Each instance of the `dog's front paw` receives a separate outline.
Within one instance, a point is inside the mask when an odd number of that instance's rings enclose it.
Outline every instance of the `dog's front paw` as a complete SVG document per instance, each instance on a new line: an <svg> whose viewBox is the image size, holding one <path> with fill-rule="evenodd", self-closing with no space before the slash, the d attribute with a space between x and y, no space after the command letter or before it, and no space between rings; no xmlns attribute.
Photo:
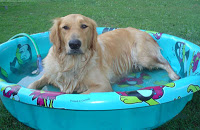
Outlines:
<svg viewBox="0 0 200 130"><path fill-rule="evenodd" d="M36 82L32 83L26 88L32 89L36 89L36 87L35 83Z"/></svg>

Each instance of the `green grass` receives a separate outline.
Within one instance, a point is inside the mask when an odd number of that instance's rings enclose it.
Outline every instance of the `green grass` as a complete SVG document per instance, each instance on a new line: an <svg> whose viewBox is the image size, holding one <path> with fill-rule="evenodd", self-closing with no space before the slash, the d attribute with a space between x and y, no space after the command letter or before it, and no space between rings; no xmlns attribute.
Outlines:
<svg viewBox="0 0 200 130"><path fill-rule="evenodd" d="M10 3L8 2L0 2L0 44L6 41L15 34L24 32L30 34L41 32L48 31L52 24L52 19L63 16L73 13L79 13L87 16L93 19L97 22L98 26L119 27L126 27L131 26L136 28L154 31L161 32L177 36L190 41L200 46L200 0L169 0L165 1L159 0L141 0L143 1L135 0L120 0L116 1L112 0L103 0L99 1L93 0L62 0L59 2L55 2L57 0L49 0L54 2L29 2L31 3L23 2ZM159 128L160 129L200 129L200 94L199 92L194 95L193 101L189 102L182 112L176 117L172 120ZM11 116L5 108L0 101L0 129L27 129L27 127L21 123ZM6 5L7 9L4 9Z"/></svg>

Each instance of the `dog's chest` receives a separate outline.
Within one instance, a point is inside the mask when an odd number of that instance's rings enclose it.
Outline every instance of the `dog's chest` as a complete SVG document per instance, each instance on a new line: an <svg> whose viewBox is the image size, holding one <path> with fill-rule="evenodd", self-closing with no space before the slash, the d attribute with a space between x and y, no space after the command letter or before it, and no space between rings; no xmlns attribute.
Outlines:
<svg viewBox="0 0 200 130"><path fill-rule="evenodd" d="M54 84L55 86L59 88L62 92L71 93L74 91L81 92L86 88L83 81L86 73L87 73L87 67L85 67L81 64L76 64L71 67L67 67L59 66L56 70L56 66L52 67L53 68L55 67L54 71L55 72L48 76L51 78L50 83ZM69 68L71 69L66 69Z"/></svg>
<svg viewBox="0 0 200 130"><path fill-rule="evenodd" d="M83 80L83 77L80 70L77 69L77 70L74 69L66 72L59 72L60 78L61 80L65 80L66 78L70 80L70 81L74 80L75 81L79 81Z"/></svg>
<svg viewBox="0 0 200 130"><path fill-rule="evenodd" d="M57 84L61 84L59 85L62 87L63 91L67 93L71 93L75 90L81 86L84 86L83 81L83 76L80 71L81 70L70 70L72 71L64 72L60 72L58 73Z"/></svg>
<svg viewBox="0 0 200 130"><path fill-rule="evenodd" d="M52 58L51 57L45 61L45 71L50 83L51 83L60 89L62 92L71 93L74 91L80 92L84 91L82 89L86 88L84 84L84 79L86 76L88 72L89 68L93 67L95 62L95 58L89 58L91 57L89 54L85 56L80 56L75 58L71 57L68 57L64 58L63 62L60 62L54 57L55 60L48 60ZM90 63L91 62L93 63Z"/></svg>

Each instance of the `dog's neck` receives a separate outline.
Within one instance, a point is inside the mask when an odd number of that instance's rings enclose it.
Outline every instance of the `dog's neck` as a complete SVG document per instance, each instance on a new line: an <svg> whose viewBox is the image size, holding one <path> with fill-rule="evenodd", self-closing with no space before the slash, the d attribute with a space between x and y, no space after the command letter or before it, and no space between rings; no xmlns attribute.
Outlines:
<svg viewBox="0 0 200 130"><path fill-rule="evenodd" d="M94 53L91 51L87 51L86 53L79 55L74 55L60 54L58 60L60 61L57 61L61 63L60 64L61 68L60 66L62 72L69 72L75 75L79 74L83 71L84 71L89 62L91 62L91 60L92 58L94 62Z"/></svg>

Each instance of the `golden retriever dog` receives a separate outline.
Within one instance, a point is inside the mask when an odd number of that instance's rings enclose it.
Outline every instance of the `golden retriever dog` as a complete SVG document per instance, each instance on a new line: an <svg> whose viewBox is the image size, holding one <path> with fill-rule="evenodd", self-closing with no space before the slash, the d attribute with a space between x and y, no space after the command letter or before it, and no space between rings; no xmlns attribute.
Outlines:
<svg viewBox="0 0 200 130"><path fill-rule="evenodd" d="M117 29L109 32L104 33L98 36L96 29L97 26L94 20L79 14L71 14L64 17L58 18L54 20L54 23L51 29L50 40L53 44L53 45L50 49L48 54L43 61L44 67L44 75L38 80L28 86L28 88L33 89L38 89L48 84L51 84L60 89L60 91L71 94L75 91L79 93L88 94L92 92L106 92L113 91L111 85L134 70L138 69L146 68L150 69L155 68L161 68L167 71L169 76L173 80L178 80L179 76L174 72L166 59L161 55L159 46L155 40L147 33L130 27L126 28Z"/></svg>

